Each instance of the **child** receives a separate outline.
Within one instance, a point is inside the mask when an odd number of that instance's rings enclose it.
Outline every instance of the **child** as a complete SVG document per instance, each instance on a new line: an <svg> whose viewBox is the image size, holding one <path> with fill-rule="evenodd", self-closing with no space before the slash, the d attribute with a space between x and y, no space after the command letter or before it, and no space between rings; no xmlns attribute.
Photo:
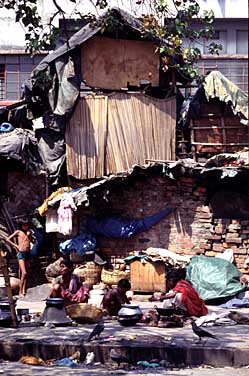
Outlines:
<svg viewBox="0 0 249 376"><path fill-rule="evenodd" d="M126 293L131 287L130 282L126 279L121 279L118 283L118 284L117 288L112 289L105 294L103 298L102 305L103 308L107 310L108 314L111 316L117 316L118 312L121 308L122 304L126 304L124 303L130 304L130 301L126 295Z"/></svg>
<svg viewBox="0 0 249 376"><path fill-rule="evenodd" d="M50 296L52 298L63 298L65 306L77 303L87 303L89 296L89 290L87 286L82 285L77 275L73 274L73 263L69 259L65 259L60 262L60 268L61 276L57 277L51 293Z"/></svg>
<svg viewBox="0 0 249 376"><path fill-rule="evenodd" d="M18 225L19 229L20 230L17 230L6 239L6 241L14 247L17 251L17 257L19 266L21 273L21 279L20 283L19 296L24 296L26 292L27 270L29 266L30 252L30 238L31 234L29 229L29 225L28 221L20 221ZM15 237L17 241L17 244L10 240L14 239Z"/></svg>

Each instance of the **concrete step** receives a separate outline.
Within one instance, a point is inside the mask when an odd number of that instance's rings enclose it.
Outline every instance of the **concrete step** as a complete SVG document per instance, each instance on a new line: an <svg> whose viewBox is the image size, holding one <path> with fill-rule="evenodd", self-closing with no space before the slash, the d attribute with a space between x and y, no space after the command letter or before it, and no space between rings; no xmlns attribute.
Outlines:
<svg viewBox="0 0 249 376"><path fill-rule="evenodd" d="M152 361L152 359L165 360L176 366L194 366L204 364L216 367L240 367L248 365L249 353L249 341L248 326L236 325L229 327L212 327L212 332L216 334L220 340L209 339L205 342L197 342L191 328L165 328L149 327L143 324L138 324L133 327L123 327L116 321L106 321L105 329L99 340L87 342L88 336L95 325L83 325L51 328L29 325L16 329L0 328L0 359L15 361L19 360L22 355L32 355L46 360L51 359L58 359L72 355L75 351L80 351L83 362L87 353L93 351L95 355L95 361L103 363L110 361L110 349L115 348L128 358L134 364L140 360Z"/></svg>

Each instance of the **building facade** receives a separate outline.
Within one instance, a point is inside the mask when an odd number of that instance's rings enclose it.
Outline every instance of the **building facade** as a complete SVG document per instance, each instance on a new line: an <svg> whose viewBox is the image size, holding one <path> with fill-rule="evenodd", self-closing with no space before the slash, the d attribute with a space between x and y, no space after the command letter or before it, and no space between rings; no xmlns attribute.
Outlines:
<svg viewBox="0 0 249 376"><path fill-rule="evenodd" d="M212 41L204 41L199 47L202 53L202 58L198 63L199 73L204 75L213 70L218 70L243 90L243 91L248 93L248 18L241 18L237 19L231 18L220 18L215 20L214 25L215 33ZM222 49L219 55L209 55L207 45L213 41L222 45Z"/></svg>

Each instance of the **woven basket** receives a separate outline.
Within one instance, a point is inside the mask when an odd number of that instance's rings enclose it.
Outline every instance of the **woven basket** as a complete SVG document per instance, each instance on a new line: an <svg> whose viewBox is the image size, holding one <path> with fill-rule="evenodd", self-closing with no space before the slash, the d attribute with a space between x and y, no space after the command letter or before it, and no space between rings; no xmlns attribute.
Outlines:
<svg viewBox="0 0 249 376"><path fill-rule="evenodd" d="M74 274L78 275L82 282L87 283L90 288L94 285L100 282L102 266L98 265L93 262L88 262L84 265L82 265L74 269Z"/></svg>
<svg viewBox="0 0 249 376"><path fill-rule="evenodd" d="M120 280L124 278L129 279L129 273L124 271L116 270L107 270L103 268L101 274L101 281L108 285L117 285L119 281Z"/></svg>
<svg viewBox="0 0 249 376"><path fill-rule="evenodd" d="M102 309L90 304L84 303L78 303L80 304L75 304L67 306L66 308L66 312L69 317L75 321L81 323L95 323L101 320L101 319L104 315L104 311Z"/></svg>

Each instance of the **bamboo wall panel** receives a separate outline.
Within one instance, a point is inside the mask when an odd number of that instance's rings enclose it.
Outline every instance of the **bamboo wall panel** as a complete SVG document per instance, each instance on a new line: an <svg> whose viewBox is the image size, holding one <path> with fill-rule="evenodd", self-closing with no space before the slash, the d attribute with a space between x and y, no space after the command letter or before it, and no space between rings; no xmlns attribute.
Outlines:
<svg viewBox="0 0 249 376"><path fill-rule="evenodd" d="M149 97L143 94L116 93L111 95L91 96L80 98L66 131L67 157L67 168L68 174L80 179L100 177L108 173L114 173L127 170L135 164L145 164L145 159L166 160L175 160L175 136L176 108L175 99L161 100Z"/></svg>
<svg viewBox="0 0 249 376"><path fill-rule="evenodd" d="M86 98L81 98L77 104L74 112L71 118L66 131L66 145L67 168L68 174L80 179L97 177L98 176L103 176L104 172L105 152L107 121L107 96L89 96Z"/></svg>
<svg viewBox="0 0 249 376"><path fill-rule="evenodd" d="M135 164L145 164L145 159L166 160L175 160L175 121L176 111L174 99L168 100L162 100L149 97L143 94L135 94L131 95L123 93L117 93L109 97L108 104L108 118L107 167L107 173L125 171Z"/></svg>
<svg viewBox="0 0 249 376"><path fill-rule="evenodd" d="M89 86L117 90L123 87L127 87L128 82L132 85L139 86L140 80L149 80L153 86L158 86L159 82L159 54L155 53L156 46L151 41L143 41L116 39L95 36L81 45L81 68L84 79Z"/></svg>

